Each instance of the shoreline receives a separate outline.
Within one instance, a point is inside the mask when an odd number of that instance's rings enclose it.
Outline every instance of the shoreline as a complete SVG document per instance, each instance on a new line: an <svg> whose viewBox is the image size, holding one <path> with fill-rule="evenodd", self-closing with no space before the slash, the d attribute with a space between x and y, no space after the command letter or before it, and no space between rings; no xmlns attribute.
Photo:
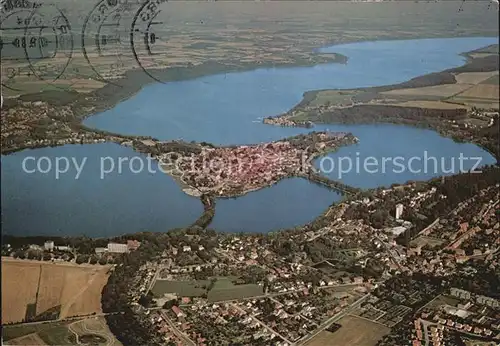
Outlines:
<svg viewBox="0 0 500 346"><path fill-rule="evenodd" d="M451 138L455 141L463 141L467 143L472 143L479 146L487 151L499 160L499 156L481 144L470 140L469 138L464 139L456 138L448 135L439 128L434 128L431 123L424 126L420 126L417 124L405 123L390 121L377 121L375 120L371 122L356 122L350 123L355 125L368 124L395 124L404 126L419 127L430 129L439 133L441 136ZM288 177L282 177L276 181L274 181L270 184L265 186L252 188L253 189L246 190L241 193L231 196L213 196L217 199L218 198L222 199L237 198L247 194L264 188L271 187L286 178L292 178L296 176L292 176ZM169 174L180 186L184 193L189 194L187 195L200 199L204 194L200 192L199 196L187 192L186 189L192 189L192 187L184 183L179 177ZM83 119L95 115L95 113L78 118L81 120L76 124L86 131L101 131L110 136L111 133L106 133L106 131L91 128L83 124ZM473 51L461 53L460 55L464 56L468 59L464 64L456 68L457 69L463 68L463 67L468 65L474 59L469 55L480 50L491 46L481 47ZM295 106L289 110L286 114L300 106L306 101L306 95L313 95L322 90L312 90L304 93L304 99ZM129 139L150 138L152 137L140 136L134 136L115 134L118 136L122 136L123 139ZM1 154L6 155L19 151L29 149L33 150L38 148L28 147L26 148L21 148ZM298 67L296 66L287 64L277 68L290 67ZM120 145L124 144L111 140L106 140L106 142L112 142ZM148 84L141 85L137 92L140 90L151 83L146 83ZM437 73L449 72L454 69L449 69ZM414 78L416 79L424 77L429 75L424 75ZM188 79L200 78L203 76L196 76ZM383 88L388 86L379 86L374 88ZM143 233L142 231L132 233L132 234ZM255 69L255 65L254 67L249 67L249 70ZM404 38L400 38L397 40L407 40ZM132 96L122 98L124 100ZM400 107L411 109L412 107ZM310 182L316 182L309 179ZM356 43L354 42L345 42L348 43ZM366 87L359 90L367 89ZM315 66L318 64L313 64L311 65ZM40 146L44 148L48 146ZM402 84L406 83L409 81L401 83ZM232 72L238 72L237 70ZM59 144L54 146L60 146ZM203 217L203 213L200 217ZM269 231L273 233L273 230ZM226 71L225 73L230 73ZM113 105L109 107L115 106ZM135 148L133 148L136 152Z"/></svg>
<svg viewBox="0 0 500 346"><path fill-rule="evenodd" d="M153 84L186 81L210 76L264 69L275 68L279 69L317 66L322 64L337 63L344 64L348 63L349 57L336 52L328 53L320 53L320 49L355 43L372 42L438 39L469 38L483 37L488 38L498 38L498 36L490 36L482 34L473 34L452 36L436 34L438 35L421 37L411 35L377 36L371 39L360 38L350 39L345 41L336 39L328 40L320 47L312 48L309 53L326 61L316 62L305 62L295 61L291 63L276 64L267 62L260 64L256 63L232 64L226 64L217 62L198 65L191 67L180 67L157 69L160 74L167 74L166 80L159 82L148 76L138 67L127 71L117 79L101 88L87 94L83 94L62 90L23 94L16 97L4 98L4 105L9 105L13 100L28 101L38 101L42 97L46 95L61 94L62 96L70 94L77 98L67 101L58 101L57 105L65 105L75 102L82 102L84 107L89 98L97 98L98 104L92 106L92 110L88 113L77 115L82 126L84 120L110 109L134 96L144 88ZM470 54L490 46L480 47L472 51L458 54L470 60ZM206 65L211 64L209 70L205 70ZM175 75L179 70L181 77ZM127 83L133 79L134 83ZM334 58L325 59L330 56Z"/></svg>
<svg viewBox="0 0 500 346"><path fill-rule="evenodd" d="M150 85L193 80L210 76L215 76L230 73L237 73L265 69L275 69L309 67L332 63L347 64L350 57L337 53L322 53L317 51L319 49L341 45L367 42L390 41L396 41L447 38L485 37L490 38L495 38L495 36L470 35L451 37L438 35L434 37L426 37L414 38L410 36L407 38L399 36L373 40L356 39L345 41L329 41L321 47L314 48L311 52L312 56L334 56L330 60L326 59L322 62L304 62L296 61L292 63L278 64L270 63L254 64L243 64L239 66L215 63L215 71L204 71L203 64L188 68L187 67L158 69L160 74L166 74L173 73L178 69L187 71L192 74L192 69L201 69L201 71L196 71L191 75L185 75L181 78L173 77L161 82L154 80L148 76L139 68L133 69L126 72L122 78L118 79L118 90L113 84L109 84L89 94L97 98L117 95L118 99L106 100L102 100L103 103L97 106L91 113L83 115L79 117L81 125L88 118L113 108L118 104L131 98ZM119 85L119 82L131 80L140 76L146 77L146 80L133 86L123 85ZM492 46L491 45L484 47L480 47L473 51L460 53L459 56L463 56L468 60L472 58L469 55L479 50ZM116 89L109 93L106 93L106 88Z"/></svg>
<svg viewBox="0 0 500 346"><path fill-rule="evenodd" d="M301 100L294 106L284 113L264 118L261 122L268 125L287 127L311 128L316 124L327 125L331 124L354 125L365 125L388 124L406 126L431 130L437 132L441 137L449 138L458 143L470 143L478 146L490 154L500 163L500 148L497 143L485 142L485 138L478 138L480 133L469 130L457 129L448 121L463 120L461 113L467 113L475 109L467 104L455 103L457 108L443 109L411 105L397 105L397 93L395 103L383 102L391 96L384 96L384 92L432 87L438 87L442 85L455 85L459 84L455 76L464 73L494 72L499 70L498 44L491 44L471 51L459 53L465 58L464 64L437 72L425 74L397 84L347 89L317 89L304 92ZM338 105L331 107L326 102L310 105L323 92L337 92L347 94L352 94L351 99L352 104L346 106ZM414 98L415 102L419 102L419 96L423 101L432 96L425 96L416 94L407 96L410 101ZM435 95L436 102L449 103L448 97ZM484 112L499 113L499 108L484 108ZM484 57L473 57L473 53L486 53ZM357 102L353 99L360 96L368 99ZM401 116L393 115L399 112L408 114ZM371 111L379 116L377 117L367 114ZM489 127L496 127L493 117L493 122ZM489 51L496 49L497 53Z"/></svg>

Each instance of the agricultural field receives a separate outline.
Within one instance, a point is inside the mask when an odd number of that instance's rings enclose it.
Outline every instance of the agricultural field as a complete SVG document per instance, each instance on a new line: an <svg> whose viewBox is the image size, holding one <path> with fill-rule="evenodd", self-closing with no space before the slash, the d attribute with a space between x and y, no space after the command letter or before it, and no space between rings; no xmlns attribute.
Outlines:
<svg viewBox="0 0 500 346"><path fill-rule="evenodd" d="M468 109L472 107L488 108L499 109L499 97L500 89L498 83L498 71L491 72L469 72L456 74L455 77L457 84L447 84L418 88L398 89L380 93L387 97L406 97L406 99L399 102L393 102L396 100L383 99L379 100L375 103L390 103L395 106L424 108L435 109L451 109L464 108ZM429 99L431 97L436 99Z"/></svg>
<svg viewBox="0 0 500 346"><path fill-rule="evenodd" d="M455 78L458 84L479 84L484 82L495 76L498 76L498 71L492 71L490 72L468 72L460 73L455 75Z"/></svg>
<svg viewBox="0 0 500 346"><path fill-rule="evenodd" d="M467 89L472 87L472 84L444 84L440 85L432 86L416 88L401 89L397 89L380 93L383 95L390 95L413 96L427 96L446 97L450 97L466 90Z"/></svg>
<svg viewBox="0 0 500 346"><path fill-rule="evenodd" d="M3 303L2 314L3 323L20 322L27 318L34 318L43 314L50 319L61 319L69 317L101 312L101 293L103 286L107 283L109 266L81 266L69 264L60 264L32 261L7 259L2 261L2 299Z"/></svg>
<svg viewBox="0 0 500 346"><path fill-rule="evenodd" d="M485 80L480 84L486 84L499 85L500 83L499 75L497 71L497 74L491 77L486 80Z"/></svg>
<svg viewBox="0 0 500 346"><path fill-rule="evenodd" d="M476 99L480 102L486 101L491 102L498 102L500 89L498 85L490 84L480 84L474 86L455 96L454 99Z"/></svg>
<svg viewBox="0 0 500 346"><path fill-rule="evenodd" d="M455 77L458 83L471 83L469 84L456 84L459 85L469 85L470 87L451 97L446 101L469 106L497 109L499 108L499 96L500 92L499 81L499 71L493 71L491 72L485 72L463 73L457 74Z"/></svg>
<svg viewBox="0 0 500 346"><path fill-rule="evenodd" d="M340 107L344 107L349 106L353 104L353 97L362 92L361 91L351 90L353 91L347 90L324 90L316 93L314 100L309 104L312 106L323 105L328 103L332 106Z"/></svg>
<svg viewBox="0 0 500 346"><path fill-rule="evenodd" d="M390 104L394 106L407 107L425 108L429 109L455 109L468 108L468 107L461 104L457 104L449 102L435 101L427 101L421 100L423 101L409 101L392 104Z"/></svg>
<svg viewBox="0 0 500 346"><path fill-rule="evenodd" d="M390 332L390 329L380 324L375 323L353 316L347 316L338 321L337 323L343 326L333 333L326 331L320 333L307 344L307 346L332 346L345 345L368 346L375 346L382 337Z"/></svg>
<svg viewBox="0 0 500 346"><path fill-rule="evenodd" d="M25 317L28 304L33 304L36 300L38 286L41 270L41 264L34 265L27 262L23 262L5 261L2 257L2 323L21 322Z"/></svg>
<svg viewBox="0 0 500 346"><path fill-rule="evenodd" d="M191 76L196 68L196 75L206 75L216 65L218 72L253 67L317 63L334 60L334 54L318 54L312 50L323 46L349 42L393 39L397 38L446 37L462 36L466 31L467 36L493 36L498 34L498 20L496 11L489 10L486 2L468 2L462 4L452 1L433 3L407 1L403 2L354 4L349 2L318 2L312 6L307 2L241 2L219 1L215 2L164 2L156 21L163 23L155 28L157 39L153 44L153 51L160 54L153 59L147 58L142 39L134 43L139 58L147 68L167 68L175 71L168 79ZM4 97L39 91L40 78L53 90L57 88L87 92L100 89L102 78L106 81L114 80L126 71L141 70L135 59L128 39L133 18L139 8L140 1L129 1L121 10L120 23L110 32L103 32L117 37L117 43L109 41L98 56L95 35L99 28L90 26L83 36L85 48L80 39L80 30L93 8L86 1L54 0L51 4L61 9L71 26L66 43L72 42L57 49L60 54L53 58L47 54L43 59L37 60L33 67L39 76L33 76L26 60L7 60L20 54L24 56L22 51L2 51L2 56L6 62L2 66L2 75L8 77L3 81L10 89L4 88ZM361 25L346 30L346 18L355 18ZM51 19L51 9L47 5L38 11ZM472 54L488 54L491 50L478 50ZM55 74L62 73L57 83L53 83ZM400 21L400 13L408 13L404 21ZM2 34L6 37L14 34L5 30ZM144 78L140 83L151 82L151 78ZM426 25L422 26L422 18L426 18ZM83 57L84 48L89 62Z"/></svg>
<svg viewBox="0 0 500 346"><path fill-rule="evenodd" d="M90 344L96 346L104 345L111 346L120 346L122 345L114 336L109 329L104 318L105 317L88 317L76 321L56 322L51 322L39 324L8 326L3 328L5 344L10 345L68 345Z"/></svg>

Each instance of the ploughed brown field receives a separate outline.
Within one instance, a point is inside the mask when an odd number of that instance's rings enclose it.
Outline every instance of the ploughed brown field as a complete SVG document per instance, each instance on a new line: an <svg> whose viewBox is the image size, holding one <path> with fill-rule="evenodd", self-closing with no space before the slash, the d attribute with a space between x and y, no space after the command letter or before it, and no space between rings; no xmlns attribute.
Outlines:
<svg viewBox="0 0 500 346"><path fill-rule="evenodd" d="M379 324L360 318L353 316L344 316L338 323L343 326L333 333L326 331L321 332L306 345L309 346L330 346L345 345L368 346L375 346L382 337L390 332L389 328Z"/></svg>
<svg viewBox="0 0 500 346"><path fill-rule="evenodd" d="M64 318L101 312L101 292L108 279L109 266L76 265L65 263L53 263L2 258L2 323L21 322L28 316L33 317L49 313L52 318Z"/></svg>

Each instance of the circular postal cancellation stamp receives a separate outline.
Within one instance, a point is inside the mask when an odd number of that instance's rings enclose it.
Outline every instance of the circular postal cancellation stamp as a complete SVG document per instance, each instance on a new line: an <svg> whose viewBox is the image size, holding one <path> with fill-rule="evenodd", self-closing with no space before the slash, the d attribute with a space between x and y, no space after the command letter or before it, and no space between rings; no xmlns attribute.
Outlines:
<svg viewBox="0 0 500 346"><path fill-rule="evenodd" d="M158 82L162 82L161 77L161 69L166 66L166 45L161 43L166 39L159 33L163 23L160 15L167 5L167 0L148 0L141 5L135 14L130 31L130 44L134 58L144 72L150 77Z"/></svg>
<svg viewBox="0 0 500 346"><path fill-rule="evenodd" d="M93 72L92 78L104 82L113 84L113 80L119 78L127 70L137 66L132 53L131 55L128 39L130 24L136 8L140 6L142 2L130 0L101 0L94 5L83 23L81 34L81 44L84 57Z"/></svg>
<svg viewBox="0 0 500 346"><path fill-rule="evenodd" d="M38 92L46 82L57 87L59 80L70 63L73 52L73 37L69 20L59 8L52 4L22 0L3 0L0 12L0 31L1 83L3 87L15 92Z"/></svg>

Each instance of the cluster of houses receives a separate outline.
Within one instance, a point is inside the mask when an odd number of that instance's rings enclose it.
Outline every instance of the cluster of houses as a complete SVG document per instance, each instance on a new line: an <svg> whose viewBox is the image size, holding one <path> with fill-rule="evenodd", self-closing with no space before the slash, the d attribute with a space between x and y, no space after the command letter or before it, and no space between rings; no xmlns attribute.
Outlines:
<svg viewBox="0 0 500 346"><path fill-rule="evenodd" d="M178 168L182 171L184 182L203 191L210 191L215 188L220 195L229 193L236 188L241 188L245 190L264 186L290 174L289 171L298 169L301 163L300 159L302 151L294 147L288 142L280 142L233 148L204 149L200 154L181 161Z"/></svg>
<svg viewBox="0 0 500 346"><path fill-rule="evenodd" d="M448 329L469 335L500 340L500 323L496 317L500 304L499 300L486 296L474 294L466 290L451 287L450 296L460 299L460 303L453 305L441 305L438 311L424 311L415 321L413 345L418 346L426 344L424 340L430 341L427 345L437 346L444 345L443 338L443 332Z"/></svg>

